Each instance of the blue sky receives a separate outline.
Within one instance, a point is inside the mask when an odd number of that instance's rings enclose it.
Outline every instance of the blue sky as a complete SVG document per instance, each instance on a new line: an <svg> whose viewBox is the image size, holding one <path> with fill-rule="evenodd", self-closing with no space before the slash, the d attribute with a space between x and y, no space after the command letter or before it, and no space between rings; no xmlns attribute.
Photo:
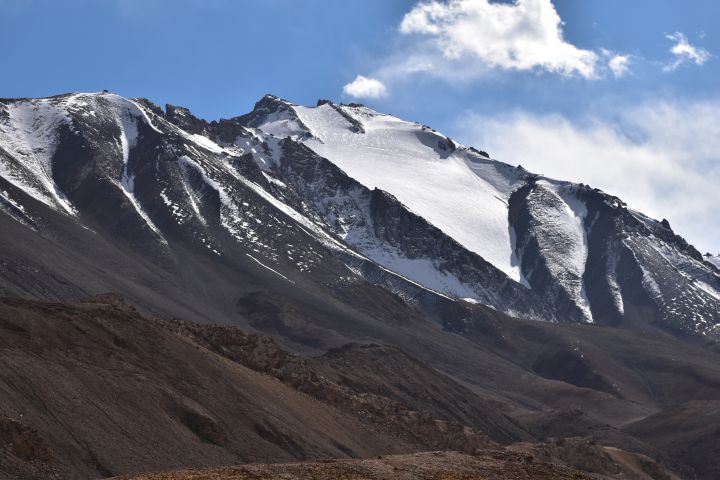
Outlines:
<svg viewBox="0 0 720 480"><path fill-rule="evenodd" d="M319 98L363 102L379 110L430 125L454 137L487 150L497 158L549 175L592 184L624 198L632 206L659 218L667 217L676 230L704 251L720 252L720 188L720 59L720 3L715 0L524 0L497 2L492 0L365 0L361 2L321 0L0 0L0 40L3 50L0 97L45 96L64 92L108 89L128 97L147 97L159 104L170 103L187 106L198 115L209 119L245 113L264 93L273 93L297 103L312 104Z"/></svg>

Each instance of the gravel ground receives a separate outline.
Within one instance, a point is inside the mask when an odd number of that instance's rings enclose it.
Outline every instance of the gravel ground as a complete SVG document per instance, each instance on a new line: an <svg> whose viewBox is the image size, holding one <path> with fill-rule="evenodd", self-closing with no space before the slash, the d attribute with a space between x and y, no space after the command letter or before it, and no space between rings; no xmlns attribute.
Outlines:
<svg viewBox="0 0 720 480"><path fill-rule="evenodd" d="M440 480L531 480L597 479L602 477L590 476L568 468L540 461L530 455L501 451L489 451L479 455L469 455L452 452L433 452L408 455L399 455L360 460L334 460L288 464L264 465L251 465L199 471L182 471L123 477L117 477L116 480L265 480L272 479L295 480Z"/></svg>

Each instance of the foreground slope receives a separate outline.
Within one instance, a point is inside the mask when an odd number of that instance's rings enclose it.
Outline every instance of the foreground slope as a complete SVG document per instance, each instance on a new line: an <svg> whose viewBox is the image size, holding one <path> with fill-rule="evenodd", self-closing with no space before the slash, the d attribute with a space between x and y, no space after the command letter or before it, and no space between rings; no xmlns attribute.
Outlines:
<svg viewBox="0 0 720 480"><path fill-rule="evenodd" d="M460 480L519 479L586 480L602 478L588 475L570 468L536 460L529 456L498 451L486 454L473 456L455 453L437 452L398 456L386 456L375 459L347 461L330 461L280 465L253 465L201 471L182 471L126 477L117 480L265 480L280 478L291 480L312 478L318 480L356 479L361 480L382 480L393 479L406 480L427 479Z"/></svg>
<svg viewBox="0 0 720 480"><path fill-rule="evenodd" d="M8 439L10 456L3 443L2 478L29 478L34 468L40 470L31 478L49 478L52 471L64 478L96 478L122 473L227 464L249 461L288 460L321 457L343 457L349 454L362 456L407 450L410 444L373 429L269 377L207 351L125 308L97 302L71 305L5 301L0 305L0 362L2 366L0 405L4 425L16 424L20 432L14 440Z"/></svg>
<svg viewBox="0 0 720 480"><path fill-rule="evenodd" d="M229 327L145 318L115 295L101 295L77 304L49 303L0 298L0 366L0 479L95 478L142 472L216 467L249 463L313 460L317 463L282 466L249 466L206 472L166 473L137 478L244 478L248 475L326 475L354 474L356 478L385 478L387 468L408 475L433 475L445 472L465 478L547 478L573 474L575 478L671 478L671 470L703 473L713 459L695 456L689 464L658 456L664 467L647 457L657 455L650 446L619 432L602 440L612 447L597 445L588 437L551 442L523 427L517 409L528 408L519 403L510 408L477 394L397 348L377 345L348 345L315 358L306 358L284 351L273 340ZM472 457L449 453L391 457L380 462L334 462L322 459L362 458L442 449L472 453ZM546 388L562 394L569 389L546 384ZM422 377L424 386L412 385ZM525 381L534 374L526 369ZM500 385L511 379L495 379ZM671 349L676 339L664 346Z"/></svg>
<svg viewBox="0 0 720 480"><path fill-rule="evenodd" d="M267 461L280 461L367 456L441 448L468 450L495 445L485 434L448 416L434 418L434 412L418 409L381 394L371 395L327 380L303 359L282 350L272 340L225 327L214 327L144 318L116 296L104 295L78 304L44 303L6 299L0 300L0 362L4 376L0 380L0 478L95 478L125 473ZM522 429L467 390L447 401L473 404L468 422L483 425L487 434L507 440L531 438ZM439 377L454 390L461 391L449 378ZM431 371L417 362L419 370Z"/></svg>
<svg viewBox="0 0 720 480"><path fill-rule="evenodd" d="M354 460L330 460L280 465L249 465L210 470L180 471L125 477L117 480L267 480L281 478L290 480L310 478L320 480L350 479L359 480L419 479L434 480L528 480L546 479L559 480L568 479L579 480L592 479L675 480L679 478L644 456L629 454L620 450L589 445L583 445L586 452L593 452L585 458L588 466L594 464L589 471L573 467L572 462L566 464L567 459L543 454L535 455L520 447L516 449L499 449L480 452L470 455L453 452L432 452L409 455L380 456L376 459ZM576 459L584 456L576 453Z"/></svg>

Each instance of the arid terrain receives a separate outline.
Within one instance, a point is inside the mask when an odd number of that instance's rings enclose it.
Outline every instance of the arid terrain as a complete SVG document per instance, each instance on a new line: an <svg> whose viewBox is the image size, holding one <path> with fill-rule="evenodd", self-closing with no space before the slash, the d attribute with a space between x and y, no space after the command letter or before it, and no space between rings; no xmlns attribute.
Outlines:
<svg viewBox="0 0 720 480"><path fill-rule="evenodd" d="M280 478L290 480L312 479L321 480L383 480L387 479L408 480L501 480L508 479L529 480L533 479L546 480L585 480L604 478L585 474L573 469L539 461L531 456L497 451L481 455L471 455L447 452L433 452L410 455L389 456L366 460L330 460L297 464L259 465L200 471L183 471L168 473L121 477L115 480L268 480Z"/></svg>
<svg viewBox="0 0 720 480"><path fill-rule="evenodd" d="M487 399L397 348L371 344L351 344L313 358L287 352L268 337L245 333L236 328L144 317L119 296L107 294L73 304L48 303L8 299L0 301L1 426L0 479L99 478L122 474L196 468L191 472L148 474L147 479L336 478L676 478L694 470L712 479L716 444L712 439L718 424L714 402L695 403L673 414L662 411L625 427L604 425L580 412L565 416ZM687 448L673 449L681 432ZM296 462L300 464L239 466L245 464ZM201 470L211 466L228 468Z"/></svg>

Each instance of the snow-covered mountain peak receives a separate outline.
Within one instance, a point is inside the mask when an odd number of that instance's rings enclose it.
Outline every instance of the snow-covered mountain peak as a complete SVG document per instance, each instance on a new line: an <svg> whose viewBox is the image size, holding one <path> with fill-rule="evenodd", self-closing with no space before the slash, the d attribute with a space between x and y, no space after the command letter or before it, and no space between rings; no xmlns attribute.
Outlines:
<svg viewBox="0 0 720 480"><path fill-rule="evenodd" d="M526 173L463 148L445 136L427 127L360 106L337 105L327 102L314 107L287 105L279 111L271 112L262 118L266 111L263 105L261 114L253 116L254 126L266 133L279 137L289 137L299 140L319 155L331 161L351 177L370 189L376 188L389 192L403 204L467 248L489 262L516 282L525 283L516 257L513 233L508 223L508 204L511 193L520 186Z"/></svg>
<svg viewBox="0 0 720 480"><path fill-rule="evenodd" d="M720 279L702 270L699 253L660 222L635 216L621 200L589 187L549 179L491 159L485 152L461 145L429 127L378 112L358 104L345 105L323 100L315 106L301 106L272 97L259 102L260 107L245 117L260 136L298 141L369 191L387 192L407 211L425 221L468 252L473 253L499 271L505 280L541 295L569 320L602 323L618 321L630 307L621 286L637 273L626 265L633 262L640 271L662 272L657 281L646 275L638 285L659 299L671 294L673 278L679 271L685 280L698 278L695 293L705 312L695 314L702 322L719 314L705 308L717 300L711 298L720 287ZM468 297L498 305L497 294L482 287L484 275L468 274L468 260L448 263L437 258L429 240L420 249L413 246L417 239L388 237L387 227L357 223L357 218L373 217L373 205L380 205L382 196L373 195L368 207L360 201L358 190L329 189L324 179L321 186L295 185L311 194L328 222L338 225L336 233L372 259L410 279L457 297ZM649 252L656 248L665 252L666 262L659 265ZM634 238L658 237L651 247L634 242ZM678 323L669 310L660 307L666 323ZM452 248L443 254L461 258ZM701 330L699 320L688 328ZM380 223L401 221L382 218ZM624 259L633 251L632 260Z"/></svg>

